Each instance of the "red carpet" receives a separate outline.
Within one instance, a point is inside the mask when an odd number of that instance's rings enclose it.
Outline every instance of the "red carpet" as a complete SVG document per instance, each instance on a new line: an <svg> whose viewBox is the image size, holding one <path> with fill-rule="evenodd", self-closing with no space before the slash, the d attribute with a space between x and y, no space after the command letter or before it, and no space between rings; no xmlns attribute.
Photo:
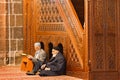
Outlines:
<svg viewBox="0 0 120 80"><path fill-rule="evenodd" d="M17 66L4 66L0 67L0 80L83 80L81 79L69 76L64 76L66 75L62 76L58 76L44 77L40 77L39 75L29 76L25 74L26 73L19 70L21 69Z"/></svg>

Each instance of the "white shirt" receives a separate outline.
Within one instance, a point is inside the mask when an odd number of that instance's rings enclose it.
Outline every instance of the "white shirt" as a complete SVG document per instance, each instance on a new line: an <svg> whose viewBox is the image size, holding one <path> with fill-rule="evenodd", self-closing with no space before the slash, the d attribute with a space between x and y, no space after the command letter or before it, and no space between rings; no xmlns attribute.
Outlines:
<svg viewBox="0 0 120 80"><path fill-rule="evenodd" d="M52 57L56 57L57 54L53 54Z"/></svg>
<svg viewBox="0 0 120 80"><path fill-rule="evenodd" d="M39 49L37 52L36 50L35 57L36 58L38 58L40 51Z"/></svg>

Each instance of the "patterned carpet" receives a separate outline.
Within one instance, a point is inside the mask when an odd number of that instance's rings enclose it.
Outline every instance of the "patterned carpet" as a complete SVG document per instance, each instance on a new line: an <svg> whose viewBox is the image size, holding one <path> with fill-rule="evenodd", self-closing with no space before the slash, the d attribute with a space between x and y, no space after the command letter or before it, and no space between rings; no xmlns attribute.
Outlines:
<svg viewBox="0 0 120 80"><path fill-rule="evenodd" d="M18 66L4 66L0 67L0 80L83 80L81 79L69 76L61 75L63 76L58 76L44 77L39 77L41 76L37 75L32 76L34 75L29 76L25 74L25 72L20 71L20 67Z"/></svg>

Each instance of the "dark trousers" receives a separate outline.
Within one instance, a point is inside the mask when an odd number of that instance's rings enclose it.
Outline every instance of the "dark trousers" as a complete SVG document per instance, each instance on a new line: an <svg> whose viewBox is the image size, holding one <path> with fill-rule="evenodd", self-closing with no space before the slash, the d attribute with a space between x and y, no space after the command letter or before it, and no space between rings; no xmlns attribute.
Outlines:
<svg viewBox="0 0 120 80"><path fill-rule="evenodd" d="M52 71L48 70L44 70L40 71L40 74L38 75L43 76L57 76L58 74Z"/></svg>
<svg viewBox="0 0 120 80"><path fill-rule="evenodd" d="M42 62L38 60L37 62L33 62L34 64L33 70L31 70L35 73L39 70L42 64Z"/></svg>

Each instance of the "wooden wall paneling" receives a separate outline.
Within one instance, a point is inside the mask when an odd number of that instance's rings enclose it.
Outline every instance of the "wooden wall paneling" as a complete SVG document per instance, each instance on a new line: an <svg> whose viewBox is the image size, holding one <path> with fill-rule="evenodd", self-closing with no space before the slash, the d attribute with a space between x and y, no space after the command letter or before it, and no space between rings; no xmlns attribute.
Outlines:
<svg viewBox="0 0 120 80"><path fill-rule="evenodd" d="M106 36L107 40L106 38L106 69L109 71L116 71L117 69L117 43L118 45L117 41L118 37L117 36L118 32L117 29L118 31L117 20L117 9L116 4L117 6L117 1L107 0L107 4L106 17L106 28L107 26Z"/></svg>
<svg viewBox="0 0 120 80"><path fill-rule="evenodd" d="M91 14L91 21L92 19L91 24L91 30L90 28L91 32L91 36L90 34L91 38L91 42L89 43L92 43L91 46L92 53L90 53L91 55L90 54L91 58L91 71L97 71L101 70L104 71L105 67L105 63L103 62L105 58L104 51L104 35L103 37L105 25L104 24L104 16L106 15L102 14L104 12L105 2L103 4L103 1L101 0L97 2L97 0L96 0L92 2L91 3L92 7L92 11L90 12Z"/></svg>
<svg viewBox="0 0 120 80"><path fill-rule="evenodd" d="M118 24L119 22L118 26L120 26L120 5L120 1L118 0L118 8L119 8L118 12L119 10L118 14L119 18L118 16ZM119 62L119 80L120 80L120 62ZM119 34L119 41L120 39L120 32ZM120 61L120 55L119 57L119 60L118 61ZM120 27L119 28L119 33L120 31ZM120 54L120 52L119 50L119 56ZM120 46L119 49L120 50ZM119 43L120 45L120 42Z"/></svg>
<svg viewBox="0 0 120 80"><path fill-rule="evenodd" d="M35 15L35 8L36 10L35 5L35 1L33 0L28 1L30 2L29 5L30 5L29 9L28 13L29 11L28 15L29 14L28 18L29 16L29 22L31 22L27 25L29 25L28 28L30 32L29 37L30 35L30 44L29 42L30 46L30 54L33 55L34 55L35 51L34 48L34 44L36 40L35 35L35 29L34 29L36 25L35 26L35 21L37 20L34 19Z"/></svg>
<svg viewBox="0 0 120 80"><path fill-rule="evenodd" d="M33 29L32 28L34 24L32 23L34 22L33 17L34 17L33 12L34 8L33 10L34 6L33 8L34 4L34 1L32 0L25 0L23 1L23 5L24 9L23 7L24 15L24 49L25 53L30 54L34 55L33 54L33 46L31 40L33 39L32 36L33 33L32 32Z"/></svg>
<svg viewBox="0 0 120 80"><path fill-rule="evenodd" d="M24 12L24 51L27 53L34 55L34 50L33 46L34 42L39 41L44 43L46 53L50 53L47 51L49 50L48 45L51 42L55 46L59 44L59 43L63 44L63 51L67 61L67 74L70 75L77 74L75 75L81 77L85 78L87 74L84 72L88 70L84 68L88 65L84 63L86 62L89 66L89 70L90 80L118 80L118 74L119 76L120 74L120 65L119 60L120 52L118 48L120 43L119 41L120 37L120 32L119 34L120 28L119 29L120 21L119 23L120 15L120 1L118 0L88 0L88 43L89 41L88 48L88 57L84 55L87 55L87 51L85 47L87 47L87 33L87 29L81 29L80 24L81 23L77 23L78 18L77 17L74 10L73 6L71 5L69 0L64 2L63 0L23 0ZM81 64L79 62L79 56L82 56L81 61L83 61L83 68L81 68ZM78 46L80 46L79 48L83 50L79 53L78 49L79 51ZM76 27L75 25L80 25ZM77 43L78 41L79 45ZM85 53L83 52L86 51ZM118 73L119 70L119 74Z"/></svg>
<svg viewBox="0 0 120 80"><path fill-rule="evenodd" d="M119 79L120 80L120 40L119 42L120 38L120 0L117 0L117 17L118 15L117 20L118 32L118 37L117 41L118 39L117 43L118 42L117 46L118 44L117 48L118 46L117 50L118 49L117 53L118 51L118 60L117 58L118 67L119 75L118 73Z"/></svg>
<svg viewBox="0 0 120 80"><path fill-rule="evenodd" d="M28 3L29 4L29 10L28 13L27 13L28 15L26 16L26 14L25 14L25 21L26 19L30 19L26 21L25 24L26 24L24 30L25 30L25 49L26 49L26 51L30 52L30 54L33 54L34 55L34 48L33 47L34 42L39 41L39 42L43 42L45 47L45 50L47 53L49 53L49 51L48 52L49 48L48 48L48 44L51 42L51 43L53 43L53 46L56 46L60 43L63 45L63 50L65 50L63 51L66 58L66 59L68 63L67 63L67 67L69 68L67 69L68 71L67 72L68 74L73 75L73 74L70 73L75 73L75 74L78 74L76 76L84 77L85 78L86 73L84 73L86 71L82 72L83 71L83 69L86 69L81 67L83 67L83 65L81 65L79 60L83 61L81 59L84 59L85 57L84 55L85 55L84 50L85 48L84 48L85 47L83 43L83 28L82 27L80 27L81 25L80 25L80 22L76 24L79 24L79 26L76 29L74 25L75 25L76 21L74 22L74 20L76 20L74 16L70 15L71 17L69 17L66 15L63 16L64 10L62 9L62 12L61 9L59 8L60 5L58 5L58 2L61 2L59 0L57 1L57 0L30 0L28 1L26 0L26 3ZM69 11L67 13L70 13L69 8L66 8L65 10ZM66 21L68 18L71 18L71 20L70 21ZM71 29L71 31L69 31L67 29ZM77 32L78 34L76 34L76 30L77 30ZM70 37L72 32L72 37ZM67 6L67 4L65 4L65 6ZM74 17L74 19L72 19L72 17ZM79 52L79 48L81 52ZM26 13L26 10L25 10L25 13ZM79 57L82 56L82 58ZM74 71L77 71L77 72L74 72ZM31 8L32 10L30 10ZM66 17L66 19L64 17ZM70 25L72 25L71 27ZM73 63L71 64L71 62ZM82 64L83 62L81 62ZM78 41L78 42L75 42ZM73 46L76 45L76 46ZM48 55L49 56L49 54ZM74 66L74 68L73 67Z"/></svg>
<svg viewBox="0 0 120 80"><path fill-rule="evenodd" d="M26 25L27 25L26 21L27 23L26 18L26 13L27 15L26 10L26 3L28 3L24 0L23 1L23 15L24 21L23 19L24 23L24 30L23 28L24 35L23 33L24 39L24 52L27 52L27 48L26 50L27 45L26 41L26 37L27 33L26 35L27 30L26 32Z"/></svg>
<svg viewBox="0 0 120 80"><path fill-rule="evenodd" d="M29 21L28 16L28 10L29 6L28 8L29 3L25 0L23 1L23 5L24 9L23 7L24 17L24 51L27 52L31 52L28 50L30 50L29 46L30 47L29 43L28 45L27 42L30 43L29 39L31 38L26 37L30 35L28 35L29 33L27 25L28 27L28 19Z"/></svg>
<svg viewBox="0 0 120 80"><path fill-rule="evenodd" d="M118 35L117 16L117 0L113 1L107 0L106 1L102 0L94 0L89 1L89 6L91 10L89 10L90 15L89 16L89 27L90 25L89 32L89 37L92 37L90 38L89 39L89 45L91 48L89 49L90 55L91 64L90 75L90 80L118 80L117 58L118 54L117 51L118 43L117 39L118 39L117 35Z"/></svg>
<svg viewBox="0 0 120 80"><path fill-rule="evenodd" d="M35 43L34 39L35 41L34 37L35 39L34 34L35 20L34 18L35 16L34 12L35 14L34 10L35 12L34 0L25 0L23 1L24 5L22 6L26 7L22 9L24 9L24 43L25 47L24 48L25 50L24 51L28 54L34 55L34 41ZM28 51L25 51L26 50Z"/></svg>

